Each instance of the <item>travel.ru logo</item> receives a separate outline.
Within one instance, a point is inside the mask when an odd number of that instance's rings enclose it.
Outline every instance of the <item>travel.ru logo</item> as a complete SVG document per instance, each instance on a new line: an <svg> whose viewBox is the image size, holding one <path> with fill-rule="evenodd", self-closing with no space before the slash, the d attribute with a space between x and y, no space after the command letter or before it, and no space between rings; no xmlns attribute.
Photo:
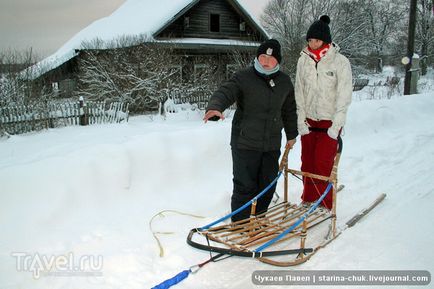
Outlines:
<svg viewBox="0 0 434 289"><path fill-rule="evenodd" d="M31 272L34 279L38 279L42 276L61 277L68 277L72 276L77 277L102 276L103 258L101 255L97 256L91 255L84 255L77 257L71 252L65 255L46 255L38 253L32 254L24 252L14 252L10 255L16 259L16 270L19 272Z"/></svg>

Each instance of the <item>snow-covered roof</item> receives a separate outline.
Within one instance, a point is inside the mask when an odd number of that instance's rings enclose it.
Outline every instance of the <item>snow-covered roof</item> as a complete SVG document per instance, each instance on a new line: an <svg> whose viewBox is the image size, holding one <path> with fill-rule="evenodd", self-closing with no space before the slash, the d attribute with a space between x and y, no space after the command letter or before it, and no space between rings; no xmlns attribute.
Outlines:
<svg viewBox="0 0 434 289"><path fill-rule="evenodd" d="M62 53L56 53L33 65L29 67L21 72L21 77L24 79L33 80L46 73L47 72L60 66L64 63L68 61L78 55L78 51L74 49L70 49Z"/></svg>
<svg viewBox="0 0 434 289"><path fill-rule="evenodd" d="M31 67L25 72L26 78L34 79L53 69L58 67L78 54L77 50L83 48L81 44L97 39L103 42L109 42L119 38L128 36L135 37L140 36L146 38L152 39L155 32L170 23L179 12L188 7L194 4L200 0L126 0L126 2L110 15L94 22L79 32L68 41L58 50L52 55ZM233 0L246 15L258 28L263 33L268 36L264 29L260 25L258 20L250 13L246 9L238 0ZM232 45L241 43L228 40L225 45ZM207 40L208 45L213 41ZM200 43L204 41L196 39Z"/></svg>
<svg viewBox="0 0 434 289"><path fill-rule="evenodd" d="M167 40L156 40L155 43L162 43L187 45L191 44L197 46L197 45L202 46L225 46L232 47L236 46L251 47L258 47L258 42L238 40L232 39L221 39L199 38L172 38Z"/></svg>

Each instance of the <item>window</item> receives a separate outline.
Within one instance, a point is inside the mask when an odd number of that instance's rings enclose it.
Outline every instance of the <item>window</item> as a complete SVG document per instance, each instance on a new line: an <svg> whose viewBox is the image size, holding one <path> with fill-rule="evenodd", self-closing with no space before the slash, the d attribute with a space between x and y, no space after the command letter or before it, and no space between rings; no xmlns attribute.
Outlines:
<svg viewBox="0 0 434 289"><path fill-rule="evenodd" d="M201 81L199 80L204 80L204 77L205 79L209 68L209 66L205 64L195 64L194 67L194 82Z"/></svg>
<svg viewBox="0 0 434 289"><path fill-rule="evenodd" d="M246 22L241 22L239 25L239 29L241 32L245 32L246 30Z"/></svg>
<svg viewBox="0 0 434 289"><path fill-rule="evenodd" d="M52 84L51 82L52 92L53 92L55 96L59 96L59 83L57 82L53 82Z"/></svg>
<svg viewBox="0 0 434 289"><path fill-rule="evenodd" d="M59 84L59 89L62 97L71 97L76 88L76 81L73 79L64 79L66 80L62 80Z"/></svg>
<svg viewBox="0 0 434 289"><path fill-rule="evenodd" d="M210 14L210 32L220 32L220 15L218 14Z"/></svg>
<svg viewBox="0 0 434 289"><path fill-rule="evenodd" d="M189 28L190 26L190 18L189 17L185 17L184 20L184 28Z"/></svg>

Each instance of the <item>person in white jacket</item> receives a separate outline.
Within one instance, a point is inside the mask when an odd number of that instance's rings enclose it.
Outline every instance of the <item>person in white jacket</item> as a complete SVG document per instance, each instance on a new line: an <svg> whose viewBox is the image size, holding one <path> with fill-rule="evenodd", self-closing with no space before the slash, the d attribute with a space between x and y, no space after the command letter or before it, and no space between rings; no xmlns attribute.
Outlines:
<svg viewBox="0 0 434 289"><path fill-rule="evenodd" d="M347 111L352 99L352 74L350 62L346 57L339 53L339 47L332 40L329 25L330 19L327 15L323 15L311 25L307 32L306 39L308 43L307 47L302 50L297 66L295 89L295 94L297 109L297 121L298 131L301 136L302 151L301 156L302 164L301 171L326 176L330 176L337 150L338 142L337 140L345 123ZM327 182L306 177L303 178L304 186L302 197L302 201L308 203L316 201L326 189ZM330 210L333 205L333 193L331 190L321 205Z"/></svg>

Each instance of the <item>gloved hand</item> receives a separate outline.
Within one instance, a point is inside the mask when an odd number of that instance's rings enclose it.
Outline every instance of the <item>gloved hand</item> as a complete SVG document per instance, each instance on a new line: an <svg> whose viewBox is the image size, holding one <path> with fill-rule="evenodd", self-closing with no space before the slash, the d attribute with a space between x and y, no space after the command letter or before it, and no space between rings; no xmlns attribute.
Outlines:
<svg viewBox="0 0 434 289"><path fill-rule="evenodd" d="M339 133L339 127L338 129L331 127L329 129L328 127L327 133L330 138L337 140Z"/></svg>
<svg viewBox="0 0 434 289"><path fill-rule="evenodd" d="M306 121L302 123L299 123L298 126L298 131L300 135L301 136L309 134L310 132L308 123Z"/></svg>

